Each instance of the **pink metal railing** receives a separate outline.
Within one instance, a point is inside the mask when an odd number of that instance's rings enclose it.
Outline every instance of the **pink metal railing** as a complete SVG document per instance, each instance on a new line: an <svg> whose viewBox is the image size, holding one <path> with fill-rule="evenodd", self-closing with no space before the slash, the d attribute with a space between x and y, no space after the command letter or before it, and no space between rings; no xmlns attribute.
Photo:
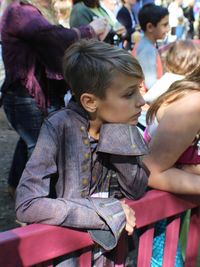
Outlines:
<svg viewBox="0 0 200 267"><path fill-rule="evenodd" d="M146 267L150 266L152 242L154 231L154 223L159 220L165 218L169 218L169 223L167 227L166 235L165 248L163 262L163 267L170 267L174 266L175 254L179 235L180 219L180 213L192 208L189 231L187 241L185 267L196 267L197 254L200 241L200 215L199 211L200 201L200 196L180 196L156 190L151 190L141 199L137 201L133 201L127 200L127 203L135 210L137 219L137 228L145 227L144 233L140 236L138 262L137 267ZM81 267L91 267L91 250L94 243L90 238L88 233L56 226L52 226L39 224L33 224L31 225L14 229L0 233L0 267L26 267L34 265L45 267L52 267L52 259L59 256L69 254L75 251L80 251L80 263ZM123 244L124 240L123 235L118 245L117 263L117 267L123 266Z"/></svg>

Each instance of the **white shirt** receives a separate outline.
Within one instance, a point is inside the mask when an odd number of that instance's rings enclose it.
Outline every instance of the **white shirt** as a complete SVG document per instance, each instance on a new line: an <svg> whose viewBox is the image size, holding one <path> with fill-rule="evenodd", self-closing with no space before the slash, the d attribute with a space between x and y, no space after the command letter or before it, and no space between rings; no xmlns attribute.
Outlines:
<svg viewBox="0 0 200 267"><path fill-rule="evenodd" d="M149 90L143 97L146 102L150 104L151 103L161 95L167 91L173 82L183 79L185 77L182 75L180 75L172 73L166 72Z"/></svg>

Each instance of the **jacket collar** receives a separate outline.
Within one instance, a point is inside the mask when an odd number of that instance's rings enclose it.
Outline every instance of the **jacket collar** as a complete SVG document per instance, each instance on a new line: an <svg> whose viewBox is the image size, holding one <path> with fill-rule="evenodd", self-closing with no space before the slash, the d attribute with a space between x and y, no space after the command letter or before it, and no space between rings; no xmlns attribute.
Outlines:
<svg viewBox="0 0 200 267"><path fill-rule="evenodd" d="M82 108L84 107L82 107L72 99L71 99L68 104L67 107L69 109L80 115L81 119L84 123L87 123L89 121L89 117L87 112Z"/></svg>
<svg viewBox="0 0 200 267"><path fill-rule="evenodd" d="M97 152L101 152L111 154L117 155L132 156L136 156L148 154L148 147L136 126L128 125L129 124L125 124L105 123L107 124L103 124L101 128L99 141L98 143Z"/></svg>

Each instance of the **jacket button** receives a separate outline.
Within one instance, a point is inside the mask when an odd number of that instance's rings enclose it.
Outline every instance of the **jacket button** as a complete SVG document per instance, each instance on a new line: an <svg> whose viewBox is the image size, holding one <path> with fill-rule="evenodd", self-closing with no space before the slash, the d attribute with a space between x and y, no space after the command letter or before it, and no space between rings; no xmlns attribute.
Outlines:
<svg viewBox="0 0 200 267"><path fill-rule="evenodd" d="M82 133L83 132L85 131L85 127L83 126L82 125L80 129Z"/></svg>
<svg viewBox="0 0 200 267"><path fill-rule="evenodd" d="M88 169L88 165L82 165L81 167L81 171L84 172L86 172Z"/></svg>
<svg viewBox="0 0 200 267"><path fill-rule="evenodd" d="M82 181L82 185L86 186L90 183L89 182L87 178L83 178Z"/></svg>
<svg viewBox="0 0 200 267"><path fill-rule="evenodd" d="M89 159L90 157L90 153L85 153L84 155L84 159Z"/></svg>
<svg viewBox="0 0 200 267"><path fill-rule="evenodd" d="M88 139L84 138L83 140L83 144L88 145L89 143Z"/></svg>

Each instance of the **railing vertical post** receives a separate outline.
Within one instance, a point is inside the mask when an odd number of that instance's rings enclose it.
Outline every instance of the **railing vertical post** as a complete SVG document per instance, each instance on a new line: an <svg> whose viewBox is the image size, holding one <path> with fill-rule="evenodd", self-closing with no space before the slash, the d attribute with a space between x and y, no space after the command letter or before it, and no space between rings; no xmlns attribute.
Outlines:
<svg viewBox="0 0 200 267"><path fill-rule="evenodd" d="M126 236L125 237L126 233L124 231L120 238L118 244L116 248L116 260L115 267L124 267L125 255L127 249Z"/></svg>
<svg viewBox="0 0 200 267"><path fill-rule="evenodd" d="M174 266L175 264L176 251L177 251L179 237L180 221L180 217L173 217L168 220L168 222L166 232L165 243L164 254L163 258L163 262L162 266L165 267ZM180 216L179 214L178 216Z"/></svg>
<svg viewBox="0 0 200 267"><path fill-rule="evenodd" d="M91 267L92 265L92 252L91 250L86 252L85 252L80 255L79 260L79 266L82 267Z"/></svg>
<svg viewBox="0 0 200 267"><path fill-rule="evenodd" d="M200 207L198 207L193 209L192 208L191 215L189 228L188 235L186 249L186 254L185 267L194 267L197 265L198 247L199 249L200 239L200 228L199 230L200 224Z"/></svg>
<svg viewBox="0 0 200 267"><path fill-rule="evenodd" d="M152 254L152 248L154 232L154 225L151 225L141 234L139 244L138 257L138 261L137 266L142 267L150 267L151 260Z"/></svg>

